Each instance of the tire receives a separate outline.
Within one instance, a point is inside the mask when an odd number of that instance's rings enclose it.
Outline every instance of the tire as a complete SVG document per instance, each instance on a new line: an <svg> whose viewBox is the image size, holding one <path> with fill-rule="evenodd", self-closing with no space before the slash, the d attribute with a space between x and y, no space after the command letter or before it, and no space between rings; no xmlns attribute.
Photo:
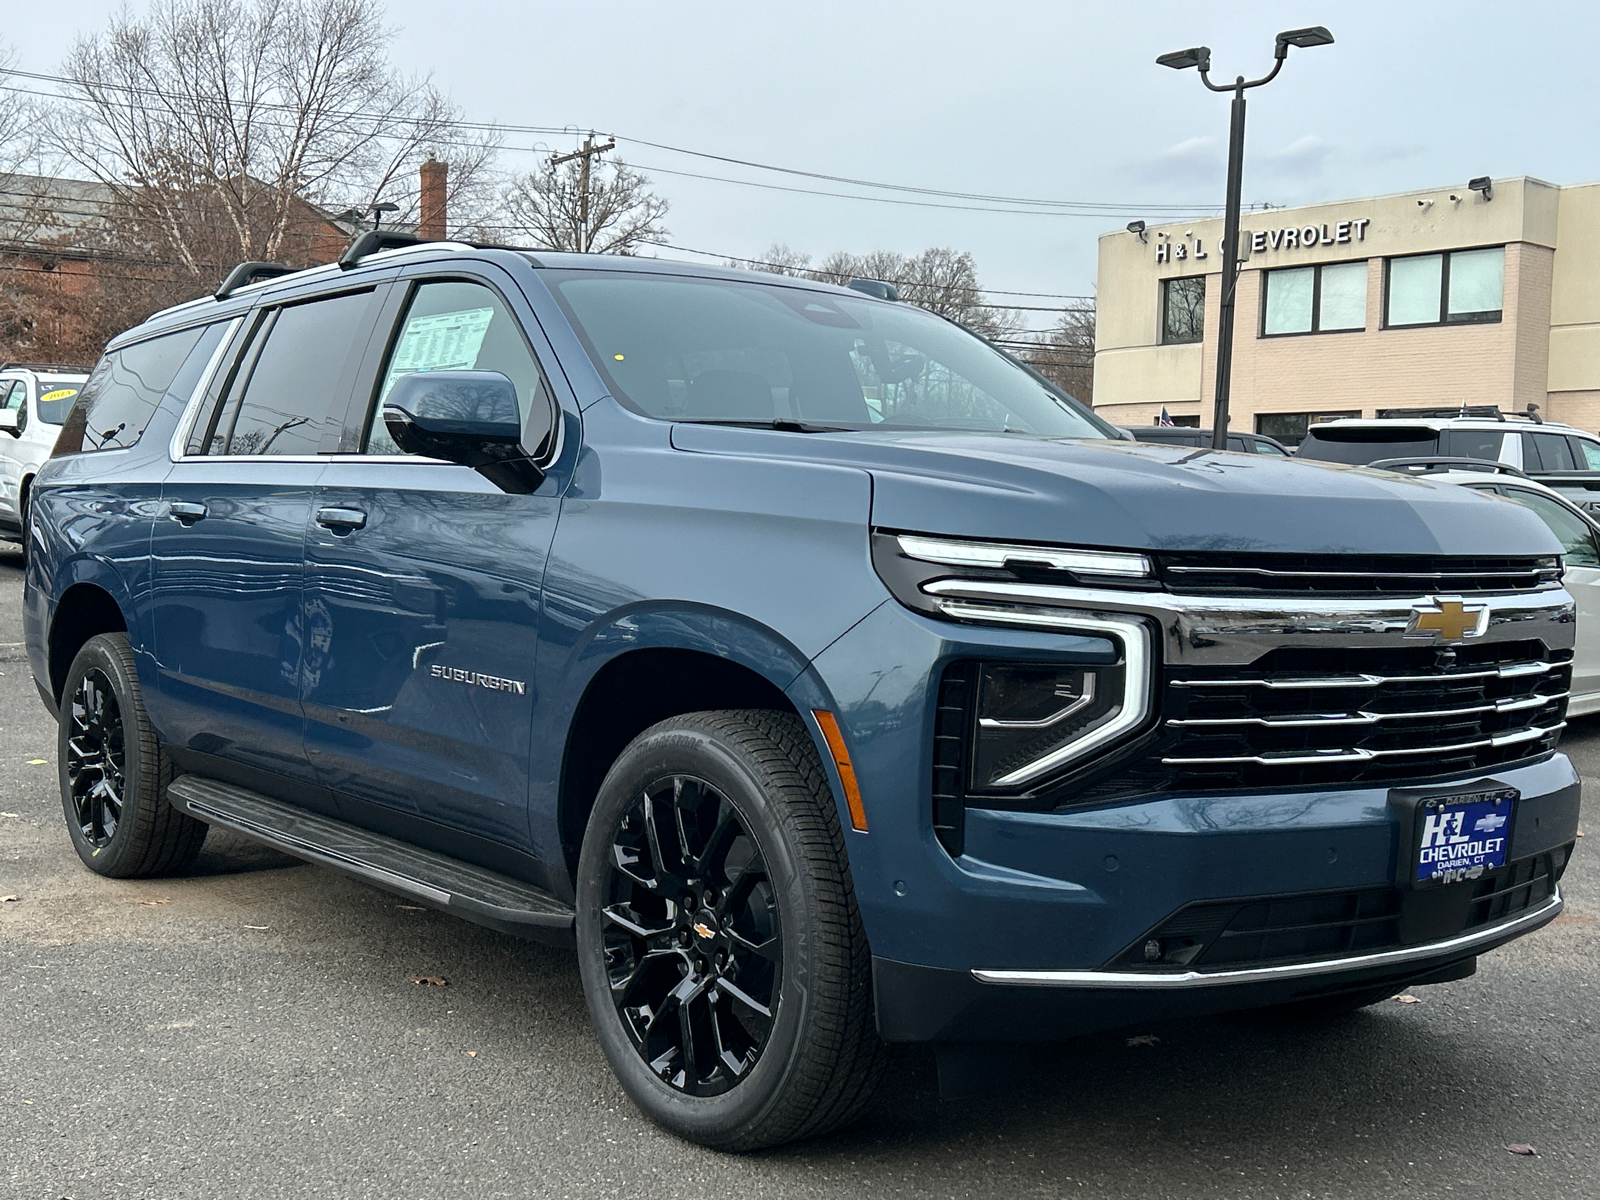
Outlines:
<svg viewBox="0 0 1600 1200"><path fill-rule="evenodd" d="M86 866L99 874L116 878L150 877L181 872L195 859L209 827L169 806L164 793L173 771L153 735L142 703L130 643L124 632L93 636L77 654L67 674L60 707L58 758L63 809L75 850Z"/></svg>
<svg viewBox="0 0 1600 1200"><path fill-rule="evenodd" d="M29 517L28 506L31 477L22 481L19 486L17 512L21 531L19 540L25 576L28 565L30 533L28 523Z"/></svg>
<svg viewBox="0 0 1600 1200"><path fill-rule="evenodd" d="M832 790L814 743L797 716L771 710L698 712L658 723L631 742L607 773L588 823L579 862L577 925L580 973L598 1040L623 1088L650 1120L680 1137L719 1150L750 1151L821 1134L853 1120L869 1104L887 1054L877 1036L871 1000L870 956L852 887Z"/></svg>

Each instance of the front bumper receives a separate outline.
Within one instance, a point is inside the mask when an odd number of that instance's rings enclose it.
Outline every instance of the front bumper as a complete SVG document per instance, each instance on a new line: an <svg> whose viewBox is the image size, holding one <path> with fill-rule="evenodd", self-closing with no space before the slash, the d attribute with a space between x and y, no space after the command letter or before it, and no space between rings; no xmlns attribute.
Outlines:
<svg viewBox="0 0 1600 1200"><path fill-rule="evenodd" d="M1147 974L1107 971L958 971L917 966L875 957L872 963L879 1033L889 1042L965 1043L1050 1041L1143 1022L1192 1017L1340 995L1450 981L1472 975L1478 955L1550 923L1565 904L1558 893L1537 908L1517 918L1452 939L1380 953L1232 971Z"/></svg>
<svg viewBox="0 0 1600 1200"><path fill-rule="evenodd" d="M958 659L1070 660L1105 652L1093 636L942 621L887 604L817 658L812 667L847 729L871 833L846 835L856 892L874 954L879 1029L890 1041L1052 1039L1137 1021L1282 1003L1311 996L1448 978L1470 970L1474 957L1555 917L1553 886L1576 834L1580 787L1573 766L1559 752L1428 780L1430 790L1453 791L1491 783L1519 792L1508 857L1514 864L1545 855L1555 860L1549 889L1510 909L1441 912L1442 897L1404 903L1393 939L1352 952L1263 950L1259 961L1157 968L1131 982L1119 978L1131 951L1191 906L1263 903L1350 894L1385 894L1401 907L1396 868L1411 842L1390 799L1401 783L1174 793L1040 812L968 807L960 852L947 854L932 826L930 752L935 686L945 663ZM1262 625L1239 651L1247 661L1273 640L1398 639L1391 627L1287 629L1282 622ZM1190 629L1181 644L1163 646L1163 658L1220 650L1218 635ZM1570 638L1570 601L1562 597L1536 619ZM1225 976L1220 966L1295 969Z"/></svg>

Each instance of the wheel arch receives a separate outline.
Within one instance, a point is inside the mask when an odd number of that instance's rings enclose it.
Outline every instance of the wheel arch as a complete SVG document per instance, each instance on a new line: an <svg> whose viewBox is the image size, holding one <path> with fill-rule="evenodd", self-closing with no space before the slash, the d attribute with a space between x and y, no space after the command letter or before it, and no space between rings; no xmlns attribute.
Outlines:
<svg viewBox="0 0 1600 1200"><path fill-rule="evenodd" d="M87 640L101 633L128 632L129 626L123 608L111 592L97 582L82 581L69 585L58 600L51 622L48 643L48 665L51 693L58 706L71 663Z"/></svg>
<svg viewBox="0 0 1600 1200"><path fill-rule="evenodd" d="M736 708L770 709L799 715L809 727L814 723L786 693L807 668L806 658L780 634L733 613L698 605L623 612L573 652L572 661L590 664L570 710L571 718L563 738L556 817L564 864L574 874L586 824L603 778L623 749L640 733L659 721L691 712Z"/></svg>

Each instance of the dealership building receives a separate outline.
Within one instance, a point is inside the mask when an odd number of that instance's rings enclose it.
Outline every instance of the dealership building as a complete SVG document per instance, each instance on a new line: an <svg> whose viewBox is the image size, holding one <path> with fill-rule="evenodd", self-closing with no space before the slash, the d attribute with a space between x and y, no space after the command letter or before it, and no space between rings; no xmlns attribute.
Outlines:
<svg viewBox="0 0 1600 1200"><path fill-rule="evenodd" d="M1405 415L1408 411L1490 405L1509 413L1537 405L1542 418L1600 430L1600 184L1559 186L1528 178L1511 178L1352 201L1245 213L1242 224L1230 405L1232 430L1254 430L1297 444L1309 422L1339 416ZM1210 219L1107 233L1100 238L1093 407L1104 417L1123 426L1155 424L1164 408L1177 424L1210 426L1215 382L1222 220Z"/></svg>

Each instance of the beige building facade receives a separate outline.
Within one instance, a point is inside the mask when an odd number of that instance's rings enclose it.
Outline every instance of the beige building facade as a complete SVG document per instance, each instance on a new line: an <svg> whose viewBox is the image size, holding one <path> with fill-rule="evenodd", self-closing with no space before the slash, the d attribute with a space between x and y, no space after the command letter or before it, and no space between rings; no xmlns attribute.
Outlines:
<svg viewBox="0 0 1600 1200"><path fill-rule="evenodd" d="M1397 410L1490 405L1509 413L1537 403L1544 418L1600 430L1600 184L1560 187L1529 178L1493 180L1486 192L1462 186L1244 215L1241 262L1236 293L1230 429L1266 433L1293 444L1318 417L1386 415ZM1106 233L1099 239L1094 408L1121 426L1155 424L1164 407L1176 423L1210 427L1215 381L1222 225L1217 219Z"/></svg>

